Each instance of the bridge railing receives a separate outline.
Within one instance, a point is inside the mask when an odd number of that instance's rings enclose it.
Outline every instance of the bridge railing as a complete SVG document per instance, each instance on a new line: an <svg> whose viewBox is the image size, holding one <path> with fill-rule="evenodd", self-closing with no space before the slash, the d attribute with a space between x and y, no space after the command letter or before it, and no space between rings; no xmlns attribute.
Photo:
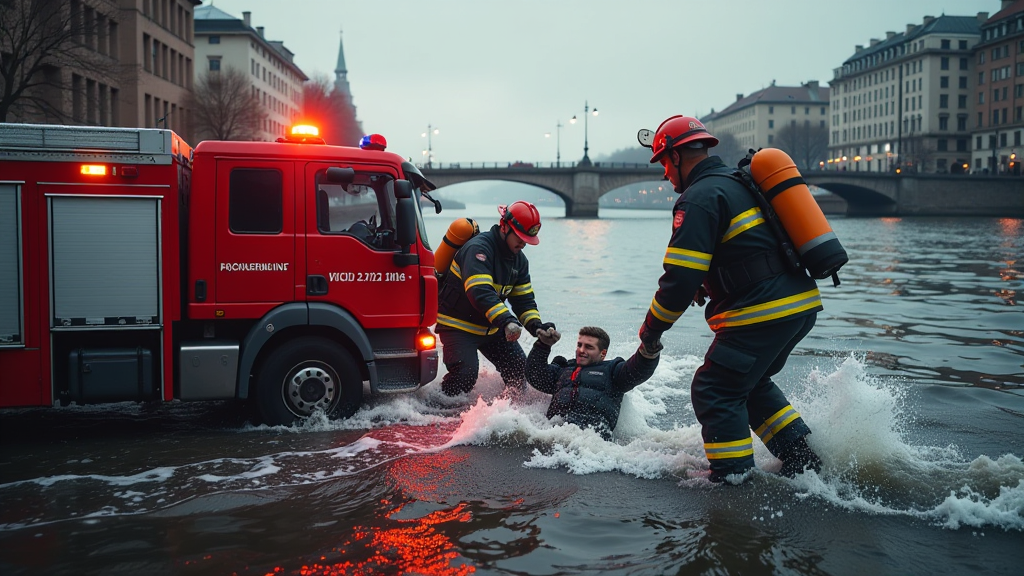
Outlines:
<svg viewBox="0 0 1024 576"><path fill-rule="evenodd" d="M438 170L487 169L507 169L511 170L524 169L575 169L579 162L525 162L517 161L515 162L457 162L443 163L439 162L416 164L419 169ZM663 169L660 164L621 162L609 162L601 161L591 163L594 168L648 169L659 171Z"/></svg>

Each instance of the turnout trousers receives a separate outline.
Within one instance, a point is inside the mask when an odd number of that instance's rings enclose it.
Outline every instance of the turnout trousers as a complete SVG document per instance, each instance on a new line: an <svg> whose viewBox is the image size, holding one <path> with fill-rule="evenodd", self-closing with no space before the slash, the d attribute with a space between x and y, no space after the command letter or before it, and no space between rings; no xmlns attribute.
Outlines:
<svg viewBox="0 0 1024 576"><path fill-rule="evenodd" d="M479 370L478 350L488 360L493 363L504 381L506 388L521 389L525 388L525 376L526 356L519 343L506 341L503 330L488 336L475 335L458 330L438 328L438 335L443 346L443 360L448 372L444 376L441 383L442 391L449 396L453 396L471 391L477 381Z"/></svg>
<svg viewBox="0 0 1024 576"><path fill-rule="evenodd" d="M740 473L754 467L751 428L774 455L779 456L795 441L810 433L810 430L771 377L781 371L794 347L804 338L814 325L816 313L784 321L726 331L717 334L705 357L704 364L696 371L691 388L691 398L696 416L701 425L705 451L709 461L712 479Z"/></svg>

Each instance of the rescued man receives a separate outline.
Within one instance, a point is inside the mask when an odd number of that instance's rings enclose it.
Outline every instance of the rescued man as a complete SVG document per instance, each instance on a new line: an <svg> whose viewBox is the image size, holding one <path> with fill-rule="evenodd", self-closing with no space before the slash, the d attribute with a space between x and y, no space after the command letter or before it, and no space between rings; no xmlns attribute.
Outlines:
<svg viewBox="0 0 1024 576"><path fill-rule="evenodd" d="M661 337L694 302L703 306L707 295L706 321L716 335L691 384L691 401L702 430L705 452L710 465L710 481L742 480L754 464L751 428L782 463L781 473L790 477L807 469L820 470L822 462L805 441L810 429L772 379L784 366L794 347L809 333L823 304L815 282L809 275L789 271L779 258L778 243L749 188L729 176L733 171L718 157L707 154L718 142L695 117L674 116L662 122L649 144L653 153L650 163L662 163L666 177L680 196L674 205L672 231L657 291L639 333L646 350L661 350Z"/></svg>
<svg viewBox="0 0 1024 576"><path fill-rule="evenodd" d="M525 354L517 341L524 327L535 337L540 332L554 331L555 324L542 322L535 299L529 272L529 264L523 250L526 244L537 245L541 222L539 212L532 203L517 201L508 206L499 206L500 223L470 239L458 250L439 290L438 312L436 329L442 345L443 361L448 371L442 379L441 388L446 395L453 396L471 391L477 382L479 367L478 351L496 366L507 389L520 390L524 388Z"/></svg>
<svg viewBox="0 0 1024 576"><path fill-rule="evenodd" d="M659 351L649 352L642 345L627 361L620 357L610 360L605 360L610 342L609 334L600 327L587 327L580 328L574 361L567 361L559 356L549 363L548 358L552 347L561 337L557 330L539 334L528 357L526 371L527 382L537 390L552 395L546 417L561 416L566 422L595 429L607 440L611 440L611 434L617 424L623 395L652 376L659 362Z"/></svg>

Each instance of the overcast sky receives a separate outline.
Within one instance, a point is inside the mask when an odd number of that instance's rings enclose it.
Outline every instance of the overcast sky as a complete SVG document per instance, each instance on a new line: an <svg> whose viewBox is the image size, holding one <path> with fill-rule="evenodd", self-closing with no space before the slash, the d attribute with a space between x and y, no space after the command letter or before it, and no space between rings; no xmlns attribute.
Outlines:
<svg viewBox="0 0 1024 576"><path fill-rule="evenodd" d="M993 14L999 10L1000 0L862 0L851 2L810 0L398 0L212 0L215 6L241 19L242 10L252 11L252 26L263 26L268 40L282 40L306 75L327 74L332 80L342 30L350 86L364 132L379 132L387 138L390 150L419 161L428 142L421 135L430 124L440 131L430 142L437 162L554 162L559 121L562 161L580 159L584 142L583 109L586 101L600 112L588 120L591 159L634 145L638 128L653 128L672 114L702 115L728 106L739 93L748 94L772 83L795 86L813 79L827 85L835 68L854 53L854 46L922 22L923 16ZM581 118L574 126L568 123L573 114Z"/></svg>

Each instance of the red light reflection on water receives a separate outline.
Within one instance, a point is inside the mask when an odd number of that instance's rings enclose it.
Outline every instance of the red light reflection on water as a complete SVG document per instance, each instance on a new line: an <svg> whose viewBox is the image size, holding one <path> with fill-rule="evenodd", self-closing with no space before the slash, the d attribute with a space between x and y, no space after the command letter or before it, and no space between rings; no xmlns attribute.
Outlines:
<svg viewBox="0 0 1024 576"><path fill-rule="evenodd" d="M382 526L355 526L349 537L321 557L321 561L305 565L295 572L279 567L267 573L267 576L289 572L307 576L366 576L383 573L434 576L464 576L475 572L476 568L467 564L451 565L460 556L455 544L441 526L447 523L465 523L473 520L467 503L462 502L448 509L435 511L418 518L394 519L407 504L394 504L387 499L379 502L385 510L380 513ZM387 478L411 498L418 499L443 491L453 484L448 469L469 457L441 452L399 460L388 471ZM358 559L330 562L332 556Z"/></svg>

